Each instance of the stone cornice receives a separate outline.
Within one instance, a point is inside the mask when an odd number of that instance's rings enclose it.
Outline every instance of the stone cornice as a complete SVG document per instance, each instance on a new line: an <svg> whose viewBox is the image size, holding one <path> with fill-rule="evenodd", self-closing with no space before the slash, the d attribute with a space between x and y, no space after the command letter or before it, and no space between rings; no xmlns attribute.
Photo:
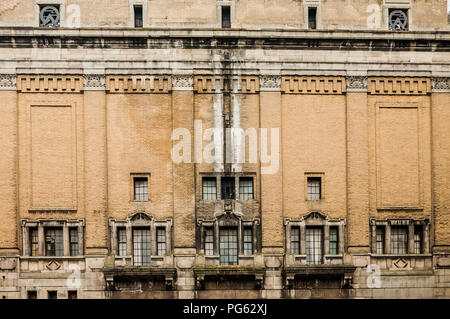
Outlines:
<svg viewBox="0 0 450 319"><path fill-rule="evenodd" d="M345 94L346 90L345 79L344 77L311 76L310 76L288 76L282 78L281 91L285 94Z"/></svg>
<svg viewBox="0 0 450 319"><path fill-rule="evenodd" d="M431 93L431 82L429 78L414 77L410 78L406 77L376 77L368 79L368 93L372 95L426 95Z"/></svg>

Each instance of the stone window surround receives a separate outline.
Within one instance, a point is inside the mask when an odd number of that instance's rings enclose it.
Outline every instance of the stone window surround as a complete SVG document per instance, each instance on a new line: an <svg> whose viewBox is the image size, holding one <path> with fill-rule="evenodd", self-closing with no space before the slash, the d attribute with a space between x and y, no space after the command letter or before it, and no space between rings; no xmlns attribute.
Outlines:
<svg viewBox="0 0 450 319"><path fill-rule="evenodd" d="M134 5L141 6L142 6L142 28L145 28L149 26L147 14L148 14L148 1L140 0L129 0L129 21L128 26L131 28L135 28Z"/></svg>
<svg viewBox="0 0 450 319"><path fill-rule="evenodd" d="M370 219L371 233L371 243L372 255L379 256L386 256L393 255L390 253L391 247L391 240L390 236L391 232L391 226L408 226L408 247L406 256L410 256L415 255L422 256L430 253L430 222L428 218L422 219L394 218L385 219L381 220L372 218ZM423 235L422 239L423 251L421 254L414 254L414 226L421 225L423 226ZM384 254L381 255L376 253L376 226L385 226L384 239ZM394 255L397 256L404 256L403 255Z"/></svg>
<svg viewBox="0 0 450 319"><path fill-rule="evenodd" d="M79 220L51 220L47 219L31 220L24 219L21 223L22 225L22 231L23 243L22 254L24 257L39 258L45 257L54 259L55 258L62 258L73 257L75 258L83 256L84 252L84 230L85 222L83 219ZM63 242L64 256L45 256L45 234L44 230L48 227L63 227ZM70 256L70 245L69 228L76 227L78 228L78 246L79 256ZM38 256L30 256L29 228L38 228L38 249L39 253Z"/></svg>
<svg viewBox="0 0 450 319"><path fill-rule="evenodd" d="M217 0L217 9L216 7L217 15L217 22L218 20L216 27L222 29L222 6L229 6L230 8L230 28L234 27L233 26L233 21L235 21L235 1L233 0Z"/></svg>
<svg viewBox="0 0 450 319"><path fill-rule="evenodd" d="M387 30L389 30L389 9L405 9L407 10L408 18L408 31L413 31L412 24L413 26L412 12L411 14L412 9L411 0L396 1L394 0L383 0L382 7L382 19L381 23L382 29Z"/></svg>
<svg viewBox="0 0 450 319"><path fill-rule="evenodd" d="M171 218L160 221L155 220L155 218L141 211L138 211L129 216L124 220L110 219L109 223L111 235L111 253L117 257L131 259L131 263L133 260L133 236L132 231L133 227L150 227L151 237L151 260L163 260L164 256L157 256L156 229L158 227L164 227L166 231L166 255L171 254L172 250L172 226L173 222ZM124 227L126 230L127 241L126 256L117 256L118 243L117 232L117 227ZM141 219L137 220L132 219L138 214L143 214L148 218L144 220Z"/></svg>
<svg viewBox="0 0 450 319"><path fill-rule="evenodd" d="M219 251L219 233L221 227L237 227L238 231L238 265L239 263L239 259L252 257L253 255L244 255L244 244L243 235L245 227L252 227L253 245L253 254L255 254L258 250L258 227L260 224L260 218L254 218L251 220L243 220L242 217L236 214L232 214L232 218L224 217L227 218L226 225L224 225L223 217L227 213L223 213L212 220L205 220L200 218L196 221L199 228L200 238L200 254L205 254L204 248L205 228L213 228L214 247L214 251L213 255L205 256L208 259L219 259L220 256Z"/></svg>
<svg viewBox="0 0 450 319"><path fill-rule="evenodd" d="M308 8L316 8L316 30L321 28L321 0L305 0L303 3L303 15L304 23L303 27L306 29L309 29Z"/></svg>
<svg viewBox="0 0 450 319"><path fill-rule="evenodd" d="M36 27L40 27L40 6L43 5L59 5L60 17L60 26L58 27L64 27L65 25L66 2L66 0L35 0L35 8L36 13L35 24Z"/></svg>
<svg viewBox="0 0 450 319"><path fill-rule="evenodd" d="M322 263L326 264L329 259L342 259L344 254L345 246L344 247L345 239L345 230L346 220L342 218L332 219L320 212L314 211L306 214L299 219L295 219L285 218L284 222L286 235L286 251L289 255L291 252L291 247L290 240L291 236L290 232L292 227L300 227L300 254L295 256L303 262L303 259L306 263L306 227L317 226L323 227L323 255L324 259ZM329 250L329 233L330 227L338 227L338 255L330 255Z"/></svg>
<svg viewBox="0 0 450 319"><path fill-rule="evenodd" d="M130 201L133 202L151 202L151 173L145 172L147 173L130 173ZM134 182L135 178L147 178L147 200L136 200L135 197L135 193Z"/></svg>
<svg viewBox="0 0 450 319"><path fill-rule="evenodd" d="M199 196L198 198L202 201L210 201L223 200L221 194L222 191L221 186L222 186L221 181L221 177L235 177L235 199L231 200L232 201L236 200L249 201L257 199L257 186L256 188L257 180L257 174L252 172L238 173L225 174L218 172L220 173L199 173L200 179L199 186ZM216 200L203 200L203 194L202 183L203 177L216 177ZM245 200L240 198L240 194L239 181L241 177L253 177L253 199Z"/></svg>

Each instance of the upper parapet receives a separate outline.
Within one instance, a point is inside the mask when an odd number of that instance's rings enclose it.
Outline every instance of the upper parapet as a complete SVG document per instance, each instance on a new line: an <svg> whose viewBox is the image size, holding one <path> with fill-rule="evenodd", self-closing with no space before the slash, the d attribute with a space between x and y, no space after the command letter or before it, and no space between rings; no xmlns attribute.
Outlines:
<svg viewBox="0 0 450 319"><path fill-rule="evenodd" d="M269 2L261 0L141 0L27 0L2 0L0 4L0 26L17 27L84 28L199 28L250 29L254 30L267 29L313 29L336 30L377 30L422 31L450 30L447 12L447 0L273 0Z"/></svg>

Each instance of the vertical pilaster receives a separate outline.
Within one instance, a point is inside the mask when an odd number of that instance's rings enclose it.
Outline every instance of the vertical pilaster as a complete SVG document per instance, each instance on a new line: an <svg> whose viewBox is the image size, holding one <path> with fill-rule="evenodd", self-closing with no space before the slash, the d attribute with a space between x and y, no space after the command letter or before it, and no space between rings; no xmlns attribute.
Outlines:
<svg viewBox="0 0 450 319"><path fill-rule="evenodd" d="M69 228L67 224L64 224L63 229L63 255L66 256L70 256L70 252L69 237Z"/></svg>
<svg viewBox="0 0 450 319"><path fill-rule="evenodd" d="M1 113L0 120L0 143L2 153L0 157L0 212L1 216L0 231L0 255L13 256L19 254L19 241L20 227L17 216L17 168L17 107L16 74L0 74L0 97L1 105L0 109Z"/></svg>
<svg viewBox="0 0 450 319"><path fill-rule="evenodd" d="M346 131L347 165L347 221L348 241L347 245L349 253L370 253L370 247L369 208L369 187L368 183L369 179L368 174L369 170L368 165L368 129L367 84L367 76L346 76L347 91L346 96Z"/></svg>
<svg viewBox="0 0 450 319"><path fill-rule="evenodd" d="M98 74L88 74L84 76L84 116L85 170L85 198L86 240L85 251L86 255L104 255L108 254L108 235L107 181L107 145L106 130L107 130L106 113L105 76Z"/></svg>

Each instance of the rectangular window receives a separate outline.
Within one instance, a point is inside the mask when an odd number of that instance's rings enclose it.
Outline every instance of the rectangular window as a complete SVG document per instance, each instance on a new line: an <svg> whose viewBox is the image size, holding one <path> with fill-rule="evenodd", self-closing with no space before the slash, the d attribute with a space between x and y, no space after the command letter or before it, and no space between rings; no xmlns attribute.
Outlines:
<svg viewBox="0 0 450 319"><path fill-rule="evenodd" d="M250 227L244 227L244 236L243 240L244 248L244 255L252 255L253 253L253 229Z"/></svg>
<svg viewBox="0 0 450 319"><path fill-rule="evenodd" d="M383 226L378 226L380 227L376 227L376 254L384 254L385 252L384 246L385 244L385 227Z"/></svg>
<svg viewBox="0 0 450 319"><path fill-rule="evenodd" d="M231 19L230 6L223 6L221 7L222 11L222 28L231 28Z"/></svg>
<svg viewBox="0 0 450 319"><path fill-rule="evenodd" d="M156 236L157 240L157 255L159 256L163 256L166 252L166 229L162 227L158 227L156 230L157 232Z"/></svg>
<svg viewBox="0 0 450 319"><path fill-rule="evenodd" d="M117 234L118 248L117 246L118 251L117 252L119 256L126 256L127 252L127 241L126 228L124 227L119 227L121 228L117 228Z"/></svg>
<svg viewBox="0 0 450 319"><path fill-rule="evenodd" d="M150 265L151 247L151 237L149 228L133 228L133 257L134 265L139 266L145 266Z"/></svg>
<svg viewBox="0 0 450 319"><path fill-rule="evenodd" d="M233 177L222 177L221 180L221 184L222 198L223 200L230 199L235 199L235 178Z"/></svg>
<svg viewBox="0 0 450 319"><path fill-rule="evenodd" d="M204 245L205 255L210 256L214 254L214 242L213 229L211 228L205 228L204 236Z"/></svg>
<svg viewBox="0 0 450 319"><path fill-rule="evenodd" d="M63 229L61 228L46 228L45 231L45 238L46 256L63 256L64 254L63 241Z"/></svg>
<svg viewBox="0 0 450 319"><path fill-rule="evenodd" d="M220 235L219 239L220 243L220 265L238 265L238 247L237 228L220 228Z"/></svg>
<svg viewBox="0 0 450 319"><path fill-rule="evenodd" d="M134 23L136 28L142 28L143 26L143 9L141 5L135 5L134 8Z"/></svg>
<svg viewBox="0 0 450 319"><path fill-rule="evenodd" d="M29 290L28 292L27 290L27 299L37 299L37 291L33 290Z"/></svg>
<svg viewBox="0 0 450 319"><path fill-rule="evenodd" d="M39 252L38 230L38 229L39 228L31 228L29 229L30 241L30 255L33 256L38 256Z"/></svg>
<svg viewBox="0 0 450 319"><path fill-rule="evenodd" d="M306 227L306 252L307 256L306 260L307 264L318 264L322 263L323 246L323 242L322 227Z"/></svg>
<svg viewBox="0 0 450 319"><path fill-rule="evenodd" d="M57 291L48 291L48 299L57 299Z"/></svg>
<svg viewBox="0 0 450 319"><path fill-rule="evenodd" d="M408 229L407 227L399 226L392 226L391 229L391 253L394 254L406 254L407 252L408 240Z"/></svg>
<svg viewBox="0 0 450 319"><path fill-rule="evenodd" d="M311 29L316 29L317 27L316 19L317 13L317 8L313 7L309 7L308 10L308 28Z"/></svg>
<svg viewBox="0 0 450 319"><path fill-rule="evenodd" d="M239 187L240 199L245 200L250 200L254 199L253 188L253 178L251 177L241 177L239 180Z"/></svg>
<svg viewBox="0 0 450 319"><path fill-rule="evenodd" d="M321 198L321 177L308 177L307 180L307 186L308 190L307 197L308 200L320 200Z"/></svg>
<svg viewBox="0 0 450 319"><path fill-rule="evenodd" d="M330 255L335 255L339 254L339 250L338 231L338 227L330 227L329 234L329 251Z"/></svg>
<svg viewBox="0 0 450 319"><path fill-rule="evenodd" d="M68 291L68 299L77 299L77 291Z"/></svg>
<svg viewBox="0 0 450 319"><path fill-rule="evenodd" d="M203 200L216 200L217 198L217 193L216 178L214 177L204 177L202 180L202 186Z"/></svg>
<svg viewBox="0 0 450 319"><path fill-rule="evenodd" d="M147 201L148 199L148 178L146 177L135 177L134 180L134 200L137 201Z"/></svg>
<svg viewBox="0 0 450 319"><path fill-rule="evenodd" d="M296 226L295 227L291 227L291 235L290 233L291 239L291 253L294 254L300 254L300 227Z"/></svg>
<svg viewBox="0 0 450 319"><path fill-rule="evenodd" d="M77 256L79 255L78 242L79 242L78 235L78 229L76 228L69 228L70 246L70 256Z"/></svg>
<svg viewBox="0 0 450 319"><path fill-rule="evenodd" d="M414 229L414 253L417 254L421 254L423 251L422 247L423 245L423 227L421 226L415 226Z"/></svg>

